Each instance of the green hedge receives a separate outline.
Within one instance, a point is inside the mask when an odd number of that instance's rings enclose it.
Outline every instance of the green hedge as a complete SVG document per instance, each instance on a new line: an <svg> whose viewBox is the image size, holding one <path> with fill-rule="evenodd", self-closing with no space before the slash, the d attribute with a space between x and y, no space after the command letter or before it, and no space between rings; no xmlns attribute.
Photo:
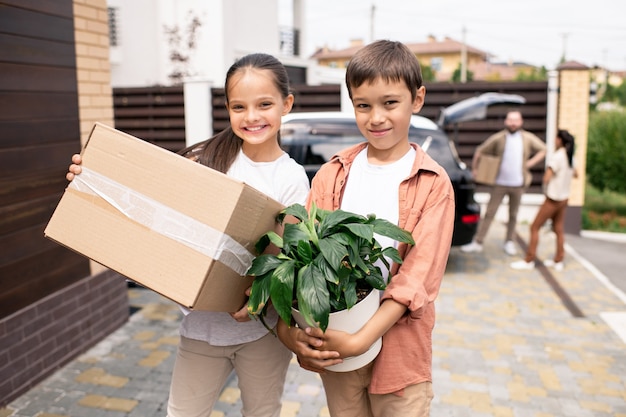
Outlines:
<svg viewBox="0 0 626 417"><path fill-rule="evenodd" d="M626 194L626 113L618 111L610 111L608 112L595 112L590 115L587 156L587 181L601 191L608 190Z"/></svg>

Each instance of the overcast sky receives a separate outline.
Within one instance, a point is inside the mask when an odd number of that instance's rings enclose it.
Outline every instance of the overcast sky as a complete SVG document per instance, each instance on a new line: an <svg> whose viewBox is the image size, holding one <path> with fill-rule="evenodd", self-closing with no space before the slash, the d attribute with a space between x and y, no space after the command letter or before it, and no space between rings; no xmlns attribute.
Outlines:
<svg viewBox="0 0 626 417"><path fill-rule="evenodd" d="M318 46L327 46L333 49L348 48L351 39L362 39L367 42L371 41L372 27L374 39L384 38L410 43L426 42L428 35L433 35L440 41L446 36L462 42L465 28L465 41L469 45L496 56L492 60L498 62L513 60L553 69L565 53L566 59L578 61L588 66L600 65L611 70L626 70L626 0L596 0L583 2L572 0L528 0L522 1L500 0L305 0L308 30L304 56L312 54ZM286 10L281 16L282 23L287 24L291 0L281 0L281 11ZM376 6L372 20L372 5Z"/></svg>

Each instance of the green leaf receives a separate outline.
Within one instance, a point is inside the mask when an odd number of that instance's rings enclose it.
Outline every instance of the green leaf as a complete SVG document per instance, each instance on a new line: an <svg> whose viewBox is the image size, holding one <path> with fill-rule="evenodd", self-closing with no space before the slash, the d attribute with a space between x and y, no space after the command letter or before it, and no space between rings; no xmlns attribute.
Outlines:
<svg viewBox="0 0 626 417"><path fill-rule="evenodd" d="M357 302L356 287L356 283L354 282L349 282L345 288L344 287L345 304L345 308L349 309L353 307L356 303Z"/></svg>
<svg viewBox="0 0 626 417"><path fill-rule="evenodd" d="M387 247L389 248L385 248L382 252L382 254L394 262L400 264L402 264L403 261L399 254L398 250L392 247Z"/></svg>
<svg viewBox="0 0 626 417"><path fill-rule="evenodd" d="M339 268L344 257L348 256L348 250L345 246L341 244L331 237L323 239L322 238L319 242L320 251L332 268Z"/></svg>
<svg viewBox="0 0 626 417"><path fill-rule="evenodd" d="M258 241L255 244L255 250L257 254L262 254L270 243L270 240L267 234L264 234L264 235L260 237Z"/></svg>
<svg viewBox="0 0 626 417"><path fill-rule="evenodd" d="M367 219L365 217L352 213L340 210L336 210L327 214L320 223L320 235L322 238L327 236L332 230L334 228L339 225L343 225L351 223L357 224L360 223L365 223Z"/></svg>
<svg viewBox="0 0 626 417"><path fill-rule="evenodd" d="M273 244L279 248L283 248L283 238L275 232L271 231L267 233L266 233L272 244Z"/></svg>
<svg viewBox="0 0 626 417"><path fill-rule="evenodd" d="M262 314L262 310L266 307L267 302L270 297L271 272L267 273L256 277L252 284L250 296L248 300L248 314L254 317Z"/></svg>
<svg viewBox="0 0 626 417"><path fill-rule="evenodd" d="M366 275L365 280L371 287L376 289L383 290L386 288L386 283L383 277L382 272L378 267L371 265L370 268L370 274Z"/></svg>
<svg viewBox="0 0 626 417"><path fill-rule="evenodd" d="M374 226L369 224L365 224L350 223L342 226L355 235L364 239L368 242L372 241L374 237Z"/></svg>
<svg viewBox="0 0 626 417"><path fill-rule="evenodd" d="M257 257L253 260L250 267L246 273L248 275L257 277L266 274L266 273L275 269L283 263L277 256L268 254L264 254Z"/></svg>
<svg viewBox="0 0 626 417"><path fill-rule="evenodd" d="M330 311L329 293L326 284L326 280L322 273L314 264L301 269L298 275L298 284L297 291L298 309L307 320L307 323L313 326L318 325L324 332L327 328Z"/></svg>
<svg viewBox="0 0 626 417"><path fill-rule="evenodd" d="M347 245L348 251L348 258L350 266L353 268L357 265L361 250L360 244L363 239L351 239L348 246Z"/></svg>
<svg viewBox="0 0 626 417"><path fill-rule="evenodd" d="M333 269L333 268L323 256L322 254L318 254L314 262L317 267L324 276L326 280L333 284L338 284L342 274L341 270L347 270L341 266L338 270ZM349 275L349 269L348 272Z"/></svg>
<svg viewBox="0 0 626 417"><path fill-rule="evenodd" d="M357 257L355 267L362 271L367 275L369 272L369 271L368 265L363 258L359 257Z"/></svg>
<svg viewBox="0 0 626 417"><path fill-rule="evenodd" d="M283 263L275 269L271 278L270 290L271 298L274 307L283 321L289 325L291 324L291 313L292 301L294 297L294 289L295 261L290 260Z"/></svg>
<svg viewBox="0 0 626 417"><path fill-rule="evenodd" d="M374 232L380 235L388 237L399 242L405 243L413 245L415 244L414 240L409 232L386 220L382 219L378 219L372 218L371 222L374 226Z"/></svg>
<svg viewBox="0 0 626 417"><path fill-rule="evenodd" d="M332 234L332 238L334 239L341 244L347 246L351 245L356 239L352 236L347 233L337 232L339 233Z"/></svg>
<svg viewBox="0 0 626 417"><path fill-rule="evenodd" d="M389 260L384 256L383 255L383 251L381 250L377 250L374 255L373 253L370 258L373 262L372 261L373 264L380 261L385 267L389 271L391 267L391 264Z"/></svg>
<svg viewBox="0 0 626 417"><path fill-rule="evenodd" d="M309 242L304 240L302 240L298 242L297 252L299 256L299 260L307 264L311 263L313 259L313 251Z"/></svg>
<svg viewBox="0 0 626 417"><path fill-rule="evenodd" d="M306 209L303 205L299 204L294 204L285 208L280 214L286 215L290 215L295 217L302 222L305 222L309 220L309 215Z"/></svg>
<svg viewBox="0 0 626 417"><path fill-rule="evenodd" d="M289 248L289 252L291 247L297 247L300 241L310 241L310 235L307 229L302 223L293 224L289 224L285 224L283 233L284 247L282 246L280 247L285 249Z"/></svg>
<svg viewBox="0 0 626 417"><path fill-rule="evenodd" d="M255 244L255 249L258 254L262 254L269 245L271 243L278 247L278 248L282 248L283 244L283 239L279 235L272 231L265 233Z"/></svg>

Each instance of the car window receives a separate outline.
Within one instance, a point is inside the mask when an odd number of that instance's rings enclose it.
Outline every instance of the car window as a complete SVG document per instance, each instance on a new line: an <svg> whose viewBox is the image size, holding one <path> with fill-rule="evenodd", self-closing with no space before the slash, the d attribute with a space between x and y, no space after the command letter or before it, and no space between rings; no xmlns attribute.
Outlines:
<svg viewBox="0 0 626 417"><path fill-rule="evenodd" d="M426 153L432 157L437 162L447 171L450 172L459 168L459 166L446 135L439 131L435 131L419 129L411 129L409 136L409 140L418 144L424 149Z"/></svg>
<svg viewBox="0 0 626 417"><path fill-rule="evenodd" d="M281 141L283 149L299 163L305 166L307 172L314 172L325 162L341 150L365 140L353 121L319 120L312 121L308 120L294 120L283 124L281 131ZM459 169L458 160L445 133L439 130L417 128L411 127L409 134L409 140L418 144L449 173Z"/></svg>

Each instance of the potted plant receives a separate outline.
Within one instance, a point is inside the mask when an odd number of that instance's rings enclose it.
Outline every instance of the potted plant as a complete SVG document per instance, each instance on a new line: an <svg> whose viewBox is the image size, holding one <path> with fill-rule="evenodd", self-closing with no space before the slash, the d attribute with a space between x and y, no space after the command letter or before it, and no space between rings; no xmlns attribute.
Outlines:
<svg viewBox="0 0 626 417"><path fill-rule="evenodd" d="M327 330L330 312L350 309L373 289L382 290L387 286L379 266L381 262L389 271L390 265L387 258L397 263L402 262L397 250L392 247L382 248L375 238L375 233L408 244L414 244L411 234L386 220L377 218L373 215L363 216L342 210L330 211L319 209L313 204L309 213L304 206L295 203L281 211L276 220L285 226L282 237L273 231L264 234L255 245L257 252L262 254L271 243L280 249L279 254L263 254L255 258L247 274L255 277L248 303L248 313L262 321L271 302L283 321L291 326L292 308L296 308L306 320L307 324ZM283 222L288 215L295 217L299 222L293 223Z"/></svg>

